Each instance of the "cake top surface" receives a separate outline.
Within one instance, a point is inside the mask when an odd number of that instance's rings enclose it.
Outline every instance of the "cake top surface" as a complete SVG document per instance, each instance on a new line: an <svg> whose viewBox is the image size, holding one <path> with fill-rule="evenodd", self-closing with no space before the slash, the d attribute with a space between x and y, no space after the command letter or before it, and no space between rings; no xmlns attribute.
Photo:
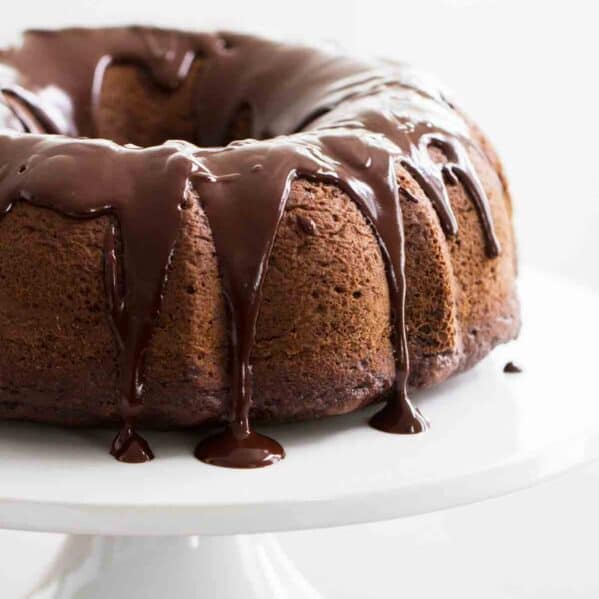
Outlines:
<svg viewBox="0 0 599 599"><path fill-rule="evenodd" d="M45 112L43 124L53 132L67 135L97 137L97 113L105 70L115 63L133 63L145 69L156 84L166 89L176 89L186 79L195 60L205 62L195 86L195 113L198 137L189 141L201 146L221 146L232 115L242 104L252 107L251 138L261 139L298 132L319 117L349 100L376 95L385 87L401 93L404 110L411 113L417 108L422 122L430 121L452 134L468 137L468 127L455 111L446 109L448 105L437 83L407 65L388 61L367 61L344 55L336 49L292 45L236 33L194 33L152 28L128 27L124 28L88 29L75 28L53 31L32 30L24 33L20 44L0 52L0 62L6 67L0 78L4 91L16 90Z"/></svg>

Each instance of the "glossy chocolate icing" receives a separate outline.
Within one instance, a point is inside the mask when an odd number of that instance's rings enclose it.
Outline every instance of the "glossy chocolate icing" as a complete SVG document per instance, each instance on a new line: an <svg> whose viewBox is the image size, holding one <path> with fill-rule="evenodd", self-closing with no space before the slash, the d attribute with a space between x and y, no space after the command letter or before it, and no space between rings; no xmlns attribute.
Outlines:
<svg viewBox="0 0 599 599"><path fill-rule="evenodd" d="M404 237L396 165L402 164L432 201L446 235L457 234L457 222L448 199L446 183L463 185L478 212L490 258L499 253L488 201L470 160L470 152L483 153L471 140L468 125L437 88L404 65L386 62L363 62L328 50L287 45L238 34L201 34L133 27L99 30L70 29L57 32L27 32L20 46L0 53L0 62L10 67L0 82L9 113L0 112L4 128L14 128L15 118L31 135L6 131L0 135L0 211L6 213L16 201L30 202L78 219L109 215L114 219L106 238L105 261L107 301L119 352L119 398L124 425L111 449L117 459L138 462L153 458L150 447L135 431L135 422L143 407L143 362L157 317L181 225L180 208L194 190L210 223L231 319L232 358L230 418L224 431L199 443L195 455L208 463L232 467L260 467L279 461L285 453L278 443L253 431L249 419L252 389L252 350L268 261L293 180L301 177L336 184L352 198L373 228L385 261L394 316L393 338L397 373L394 391L385 408L372 418L371 426L392 433L418 433L429 426L407 396L409 360L405 322ZM193 104L197 129L193 139L145 149L119 146L107 141L72 138L97 135L97 116L104 73L113 62L138 63L161 87L174 89L185 79L195 58L204 61L194 83ZM225 144L231 123L241 108L250 112L251 139ZM435 162L428 150L434 145L446 158ZM310 232L310 222L300 226ZM39 132L63 134L50 137Z"/></svg>

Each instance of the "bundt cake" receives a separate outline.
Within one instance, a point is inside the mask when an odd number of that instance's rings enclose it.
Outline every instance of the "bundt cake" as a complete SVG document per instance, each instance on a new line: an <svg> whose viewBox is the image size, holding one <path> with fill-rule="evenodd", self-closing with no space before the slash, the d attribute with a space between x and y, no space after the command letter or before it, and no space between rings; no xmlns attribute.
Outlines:
<svg viewBox="0 0 599 599"><path fill-rule="evenodd" d="M17 46L0 51L0 389L0 417L72 426L120 426L111 451L121 461L137 462L152 459L151 449L134 427L169 429L216 422L225 428L201 442L195 454L207 463L256 468L284 457L279 444L253 431L251 423L310 419L349 412L385 398L385 407L371 420L374 427L399 434L421 432L428 424L408 398L407 389L433 386L476 363L496 345L518 335L519 311L515 289L516 263L509 191L498 158L485 137L435 83L402 63L361 61L330 49L294 46L234 33L192 33L150 28L130 27L89 30L28 31Z"/></svg>

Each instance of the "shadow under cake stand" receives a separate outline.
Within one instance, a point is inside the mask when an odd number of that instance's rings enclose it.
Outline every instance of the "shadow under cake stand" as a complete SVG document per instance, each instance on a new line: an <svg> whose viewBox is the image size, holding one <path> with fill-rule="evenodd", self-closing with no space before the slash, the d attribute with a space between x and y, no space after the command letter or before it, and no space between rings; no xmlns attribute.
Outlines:
<svg viewBox="0 0 599 599"><path fill-rule="evenodd" d="M0 528L71 533L45 577L32 583L31 599L205 597L223 599L315 599L321 596L280 548L274 532L362 523L410 516L482 500L526 487L599 457L599 396L596 385L597 353L594 343L599 337L599 297L581 288L530 270L521 274L524 327L519 341L499 348L475 368L436 389L416 395L417 403L433 424L429 433L413 436L396 436L375 431L365 424L376 407L357 414L310 423L259 429L283 442L288 458L273 467L249 471L222 469L200 463L191 456L197 438L189 434L148 433L157 459L144 465L119 464L106 455L111 433L104 431L75 431L11 423L0 424ZM511 360L523 367L521 374L505 374L502 367Z"/></svg>

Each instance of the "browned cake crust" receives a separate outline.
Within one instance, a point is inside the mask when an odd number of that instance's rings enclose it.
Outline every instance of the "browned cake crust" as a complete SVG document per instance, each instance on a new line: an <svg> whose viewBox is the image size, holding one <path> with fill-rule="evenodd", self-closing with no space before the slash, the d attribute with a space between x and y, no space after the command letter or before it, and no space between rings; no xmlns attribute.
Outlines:
<svg viewBox="0 0 599 599"><path fill-rule="evenodd" d="M391 308L383 258L370 226L349 196L334 186L300 179L294 183L266 276L253 359L255 377L252 416L259 420L285 421L345 413L383 398L395 376L390 320ZM81 222L25 203L16 205L0 224L0 418L22 419L66 425L117 425L120 419L115 397L117 350L107 314L103 275L103 245L109 217ZM515 338L519 329L519 311L515 291L516 264L510 200L498 160L479 131L472 131L488 154L488 162L472 151L471 158L489 199L495 230L503 252L492 260L485 256L485 241L476 209L461 185L448 182L449 197L460 227L457 237L446 238L434 208L409 173L398 165L396 174L417 202L402 193L407 283L407 327L411 364L410 384L414 389L434 385L480 361L496 344ZM170 271L160 319L148 351L142 424L158 428L186 427L226 417L229 380L229 324L210 228L198 202L189 197L184 214L184 225ZM158 144L168 137L192 137L191 81L203 66L197 61L187 82L174 92L162 91L139 68L117 64L109 69L103 83L98 134L121 143ZM232 125L232 137L242 137L245 116ZM433 150L436 160L445 160L441 150Z"/></svg>

